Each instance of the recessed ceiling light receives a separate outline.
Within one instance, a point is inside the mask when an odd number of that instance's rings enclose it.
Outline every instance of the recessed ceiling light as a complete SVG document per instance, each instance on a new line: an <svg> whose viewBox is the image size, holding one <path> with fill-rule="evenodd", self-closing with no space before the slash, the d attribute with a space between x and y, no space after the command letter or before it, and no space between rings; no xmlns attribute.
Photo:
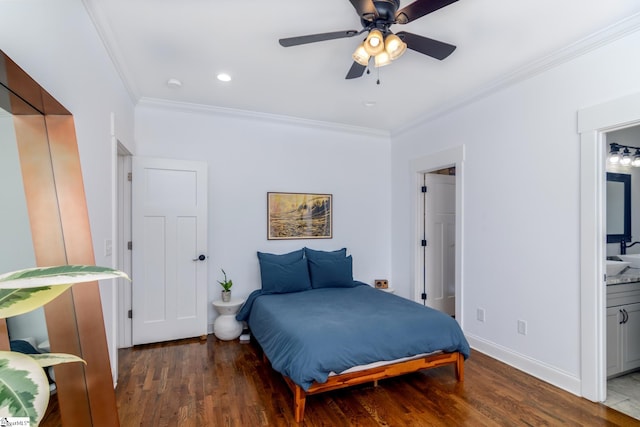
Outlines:
<svg viewBox="0 0 640 427"><path fill-rule="evenodd" d="M363 101L363 105L366 107L372 107L376 106L377 102L375 101Z"/></svg>
<svg viewBox="0 0 640 427"><path fill-rule="evenodd" d="M167 81L167 85L170 87L178 88L182 86L182 82L179 80L175 78L171 78Z"/></svg>
<svg viewBox="0 0 640 427"><path fill-rule="evenodd" d="M227 82L231 81L231 76L228 74L224 73L220 73L217 75L217 79L223 82Z"/></svg>

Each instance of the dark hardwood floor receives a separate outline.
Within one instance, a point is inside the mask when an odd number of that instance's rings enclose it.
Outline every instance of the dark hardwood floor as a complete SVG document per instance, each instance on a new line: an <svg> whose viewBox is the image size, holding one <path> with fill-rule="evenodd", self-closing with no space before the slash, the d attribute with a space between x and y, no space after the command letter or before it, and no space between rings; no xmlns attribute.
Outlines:
<svg viewBox="0 0 640 427"><path fill-rule="evenodd" d="M534 378L478 352L474 352L465 365L465 382L457 383L452 366L444 367L381 381L378 387L367 385L308 397L303 426L619 426L640 426L640 422L605 406L575 396ZM294 420L291 393L281 376L262 362L260 351L256 344L241 344L237 341L223 343L210 334L206 341L194 340L148 345L119 350L119 382L116 392L121 426L297 426Z"/></svg>

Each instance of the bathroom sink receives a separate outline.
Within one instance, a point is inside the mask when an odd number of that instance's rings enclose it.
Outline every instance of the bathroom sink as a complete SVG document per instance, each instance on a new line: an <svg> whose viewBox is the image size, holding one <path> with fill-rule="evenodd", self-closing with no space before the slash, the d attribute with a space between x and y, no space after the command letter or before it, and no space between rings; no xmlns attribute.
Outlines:
<svg viewBox="0 0 640 427"><path fill-rule="evenodd" d="M630 254L626 255L616 255L622 260L630 263L630 267L633 268L640 268L640 254Z"/></svg>
<svg viewBox="0 0 640 427"><path fill-rule="evenodd" d="M621 273L625 269L630 266L633 266L631 262L627 261L622 261L606 260L606 273L608 277L617 275ZM640 255L636 255L637 261L640 266ZM620 258L623 259L624 255L619 255Z"/></svg>

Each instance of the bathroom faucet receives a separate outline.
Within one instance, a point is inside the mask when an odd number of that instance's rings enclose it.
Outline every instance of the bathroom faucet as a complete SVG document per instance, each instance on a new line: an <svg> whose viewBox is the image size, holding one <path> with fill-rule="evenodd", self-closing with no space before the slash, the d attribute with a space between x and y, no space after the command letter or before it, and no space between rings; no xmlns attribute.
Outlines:
<svg viewBox="0 0 640 427"><path fill-rule="evenodd" d="M631 243L627 244L625 240L623 238L620 243L620 253L621 255L625 255L626 253L626 249L640 243L640 241L638 241Z"/></svg>

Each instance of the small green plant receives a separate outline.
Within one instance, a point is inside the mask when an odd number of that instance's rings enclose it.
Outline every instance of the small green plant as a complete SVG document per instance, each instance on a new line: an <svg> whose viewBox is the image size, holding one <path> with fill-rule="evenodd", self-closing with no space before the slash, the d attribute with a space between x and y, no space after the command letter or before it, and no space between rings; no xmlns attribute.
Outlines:
<svg viewBox="0 0 640 427"><path fill-rule="evenodd" d="M223 268L221 270L224 276L224 280L222 281L218 281L218 282L222 287L224 290L225 291L230 291L231 288L233 284L232 280L228 280L227 277L226 273Z"/></svg>

